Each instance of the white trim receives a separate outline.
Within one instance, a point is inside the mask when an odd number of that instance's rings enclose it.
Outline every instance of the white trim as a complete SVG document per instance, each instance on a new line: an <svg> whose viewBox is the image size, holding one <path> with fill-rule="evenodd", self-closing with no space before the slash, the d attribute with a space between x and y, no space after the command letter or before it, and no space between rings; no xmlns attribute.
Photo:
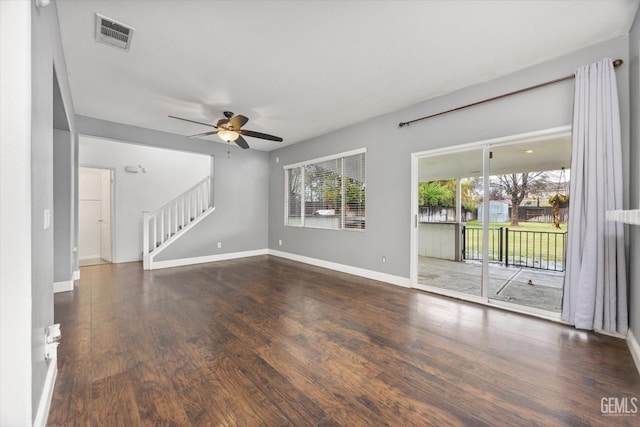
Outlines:
<svg viewBox="0 0 640 427"><path fill-rule="evenodd" d="M350 274L375 280L407 288L411 287L409 278L388 274L366 269L351 266L323 260L285 252L269 249L267 254L279 257L337 271Z"/></svg>
<svg viewBox="0 0 640 427"><path fill-rule="evenodd" d="M410 211L411 215L410 220L410 281L414 288L418 283L418 270L419 266L418 249L418 232L419 202L418 198L419 182L419 161L420 157L416 154L412 152L411 156L410 173Z"/></svg>
<svg viewBox="0 0 640 427"><path fill-rule="evenodd" d="M81 275L80 270L75 270L73 273L72 280L77 281L75 280L80 280Z"/></svg>
<svg viewBox="0 0 640 427"><path fill-rule="evenodd" d="M626 339L625 335L623 335L617 332L613 331L607 331L599 329L593 329L593 332L598 334L610 336L618 339L622 339L624 340Z"/></svg>
<svg viewBox="0 0 640 427"><path fill-rule="evenodd" d="M176 241L178 240L199 223L215 211L216 207L211 206L201 214L192 221L187 224L183 228L168 239L163 242L160 246L156 248L148 254L150 263L153 263L153 259L163 251L170 246ZM149 224L143 224L146 228ZM142 255L139 259L143 259Z"/></svg>
<svg viewBox="0 0 640 427"><path fill-rule="evenodd" d="M111 263L117 264L122 263L137 262L142 261L142 255L132 255L128 256L120 257L118 259L114 259Z"/></svg>
<svg viewBox="0 0 640 427"><path fill-rule="evenodd" d="M439 288L434 286L417 283L413 288L422 291L437 295L443 296L456 299L462 301L486 305L488 305L487 298L476 295L468 294L443 288Z"/></svg>
<svg viewBox="0 0 640 427"><path fill-rule="evenodd" d="M97 255L87 255L81 256L78 258L80 261L90 259L101 259L101 255L99 254L95 254Z"/></svg>
<svg viewBox="0 0 640 427"><path fill-rule="evenodd" d="M283 169L287 170L288 169L292 169L298 167L302 167L307 165L321 162L335 159L347 157L359 154L366 153L367 149L366 148L362 148L340 153L326 156L297 163L283 166Z"/></svg>
<svg viewBox="0 0 640 427"><path fill-rule="evenodd" d="M117 234L116 232L118 220L116 215L117 211L116 201L118 196L116 188L118 176L118 167L113 167L89 164L78 164L77 174L78 172L78 181L80 174L80 168L95 169L103 171L110 171L110 221L110 240L111 246L110 250L111 254L111 263L117 258L116 248L117 246ZM102 251L100 248L100 253L96 256L88 256L80 257L78 252L78 261L86 259L90 259L97 258L102 259ZM79 211L78 213L78 222L79 220ZM78 198L78 203L81 201Z"/></svg>
<svg viewBox="0 0 640 427"><path fill-rule="evenodd" d="M543 319L552 321L570 326L569 324L561 320L561 313L557 312L553 312L533 307L526 306L521 304L517 304L490 298L489 297L487 305L491 307L495 307L507 310L511 312L527 315Z"/></svg>
<svg viewBox="0 0 640 427"><path fill-rule="evenodd" d="M636 339L631 329L629 329L627 335L626 341L638 372L640 373L640 345Z"/></svg>
<svg viewBox="0 0 640 427"><path fill-rule="evenodd" d="M57 362L57 358L50 361L42 393L35 418L33 424L34 427L46 427L46 425L50 409L55 382L58 373Z"/></svg>
<svg viewBox="0 0 640 427"><path fill-rule="evenodd" d="M269 254L267 249L256 250L239 252L205 256L162 261L151 262L150 270L182 266L220 261L264 255Z"/></svg>
<svg viewBox="0 0 640 427"><path fill-rule="evenodd" d="M305 205L306 199L301 193L300 207L301 215L299 225L292 225L288 224L289 218L289 175L288 171L296 169L300 169L300 177L303 184L302 193L305 193L304 183L306 182L305 171L305 166L317 164L325 161L337 159L343 160L349 157L356 156L361 154L366 155L367 147L358 149L293 164L283 166L284 172L284 227L328 229L341 231L344 230L353 230L345 226L345 221L344 196L342 199L342 206L338 228L328 227L319 227L307 226L305 222L307 217ZM364 165L364 177L363 181L366 201L366 170L367 166L365 156L363 157ZM341 163L340 177L344 177L344 160ZM343 180L341 191L343 194L345 189ZM363 231L365 228L356 230Z"/></svg>
<svg viewBox="0 0 640 427"><path fill-rule="evenodd" d="M456 292L452 294L439 288L418 284L418 231L417 227L418 207L417 197L419 182L419 163L420 159L446 154L483 149L483 178L487 181L490 174L488 150L492 148L546 140L571 135L571 124L552 128L461 144L450 147L446 147L411 153L411 203L410 240L410 283L413 288L419 289L438 294L490 306L498 307L511 311L551 320L562 323L560 317L551 312L504 302L497 300L492 300L487 297L479 297ZM484 294L488 294L488 259L483 259L482 288ZM483 224L489 224L489 211L485 210ZM488 233L484 233L483 240L483 246L488 246ZM486 185L484 195L487 200L489 188Z"/></svg>
<svg viewBox="0 0 640 427"><path fill-rule="evenodd" d="M514 313L521 314L565 324L560 317L560 313L551 312L544 310L503 301L455 291L428 285L421 284L417 284L412 288L433 294L453 298L458 300L482 305L491 308L496 308Z"/></svg>
<svg viewBox="0 0 640 427"><path fill-rule="evenodd" d="M73 291L74 287L73 279L68 281L54 282L53 287L53 292L56 293L69 291Z"/></svg>
<svg viewBox="0 0 640 427"><path fill-rule="evenodd" d="M42 23L40 14L33 7L33 2L0 0L0 201L0 295L0 420L0 426L32 424L34 410L32 400L34 389L33 374L44 356L39 358L31 352L35 345L32 341L33 330L32 308L37 310L46 305L41 300L32 300L36 292L32 291L32 202L31 171L32 119L32 29ZM51 60L47 58L48 66L52 66ZM33 215L43 215L41 210ZM43 55L51 55L47 50ZM34 224L41 224L40 219Z"/></svg>
<svg viewBox="0 0 640 427"><path fill-rule="evenodd" d="M640 209L633 210L612 210L606 211L606 218L607 220L619 222L627 224L636 225L640 225Z"/></svg>

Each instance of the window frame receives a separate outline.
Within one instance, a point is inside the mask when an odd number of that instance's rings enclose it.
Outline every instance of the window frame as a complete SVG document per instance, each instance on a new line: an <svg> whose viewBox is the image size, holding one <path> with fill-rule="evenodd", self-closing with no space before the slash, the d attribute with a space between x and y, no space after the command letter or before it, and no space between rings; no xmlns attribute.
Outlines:
<svg viewBox="0 0 640 427"><path fill-rule="evenodd" d="M286 227L319 229L337 231L357 231L362 232L366 230L366 218L363 228L349 228L345 227L345 217L344 178L343 180L342 190L340 227L336 228L314 226L305 224L305 199L304 195L305 177L305 167L311 165L338 159L342 159L341 168L341 177L344 177L344 159L355 155L364 154L364 179L363 184L365 193L364 202L365 219L366 217L366 175L367 177L366 168L367 168L366 155L367 150L366 147L352 150L335 154L295 163L283 166L284 174L284 226ZM301 212L300 220L300 224L294 225L288 223L289 217L289 170L298 169L299 167L302 185L300 208Z"/></svg>

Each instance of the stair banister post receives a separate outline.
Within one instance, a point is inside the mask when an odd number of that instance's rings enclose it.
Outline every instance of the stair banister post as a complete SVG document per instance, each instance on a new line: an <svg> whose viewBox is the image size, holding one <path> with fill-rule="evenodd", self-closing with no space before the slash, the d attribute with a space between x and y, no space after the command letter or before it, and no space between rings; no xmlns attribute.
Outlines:
<svg viewBox="0 0 640 427"><path fill-rule="evenodd" d="M181 198L181 228L184 228L185 224L185 200L184 198L185 197Z"/></svg>
<svg viewBox="0 0 640 427"><path fill-rule="evenodd" d="M165 228L165 213L164 208L160 213L160 243L163 243L165 239L164 240Z"/></svg>
<svg viewBox="0 0 640 427"><path fill-rule="evenodd" d="M209 206L207 207L212 207L214 204L214 189L213 180L211 176L209 178L208 176L209 194Z"/></svg>
<svg viewBox="0 0 640 427"><path fill-rule="evenodd" d="M202 200L202 209L203 211L207 209L207 198L208 200L207 191L207 187L206 182L207 181L203 182L201 186Z"/></svg>
<svg viewBox="0 0 640 427"><path fill-rule="evenodd" d="M155 214L152 216L153 224L153 230L152 249L150 250L155 250L157 242L158 242L157 237L158 226L157 222L157 218L158 218L157 214Z"/></svg>
<svg viewBox="0 0 640 427"><path fill-rule="evenodd" d="M149 267L149 234L150 216L148 211L143 211L143 269L148 271Z"/></svg>
<svg viewBox="0 0 640 427"><path fill-rule="evenodd" d="M197 208L198 216L202 213L202 186L199 186L199 187L196 193L197 204Z"/></svg>

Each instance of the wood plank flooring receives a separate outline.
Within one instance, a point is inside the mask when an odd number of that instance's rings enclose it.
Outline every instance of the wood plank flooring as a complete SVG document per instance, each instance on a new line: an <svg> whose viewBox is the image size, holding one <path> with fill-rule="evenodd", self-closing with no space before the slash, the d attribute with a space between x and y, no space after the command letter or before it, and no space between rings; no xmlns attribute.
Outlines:
<svg viewBox="0 0 640 427"><path fill-rule="evenodd" d="M468 425L640 425L640 415L611 417L601 414L601 398L640 398L640 379L624 340L581 331L550 322L406 289L269 256L145 272L139 263L101 265L82 268L80 283L73 292L55 294L55 318L62 326L62 341L58 350L59 371L48 421L49 426L188 426L225 425L253 426Z"/></svg>

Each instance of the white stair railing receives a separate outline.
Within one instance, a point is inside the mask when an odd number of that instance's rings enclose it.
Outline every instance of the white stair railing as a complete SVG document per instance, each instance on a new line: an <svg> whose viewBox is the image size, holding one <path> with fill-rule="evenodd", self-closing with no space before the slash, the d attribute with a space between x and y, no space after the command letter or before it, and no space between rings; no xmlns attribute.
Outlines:
<svg viewBox="0 0 640 427"><path fill-rule="evenodd" d="M143 269L149 269L152 258L184 232L200 220L213 209L212 184L212 178L208 176L189 189L160 208L153 212L143 212Z"/></svg>

